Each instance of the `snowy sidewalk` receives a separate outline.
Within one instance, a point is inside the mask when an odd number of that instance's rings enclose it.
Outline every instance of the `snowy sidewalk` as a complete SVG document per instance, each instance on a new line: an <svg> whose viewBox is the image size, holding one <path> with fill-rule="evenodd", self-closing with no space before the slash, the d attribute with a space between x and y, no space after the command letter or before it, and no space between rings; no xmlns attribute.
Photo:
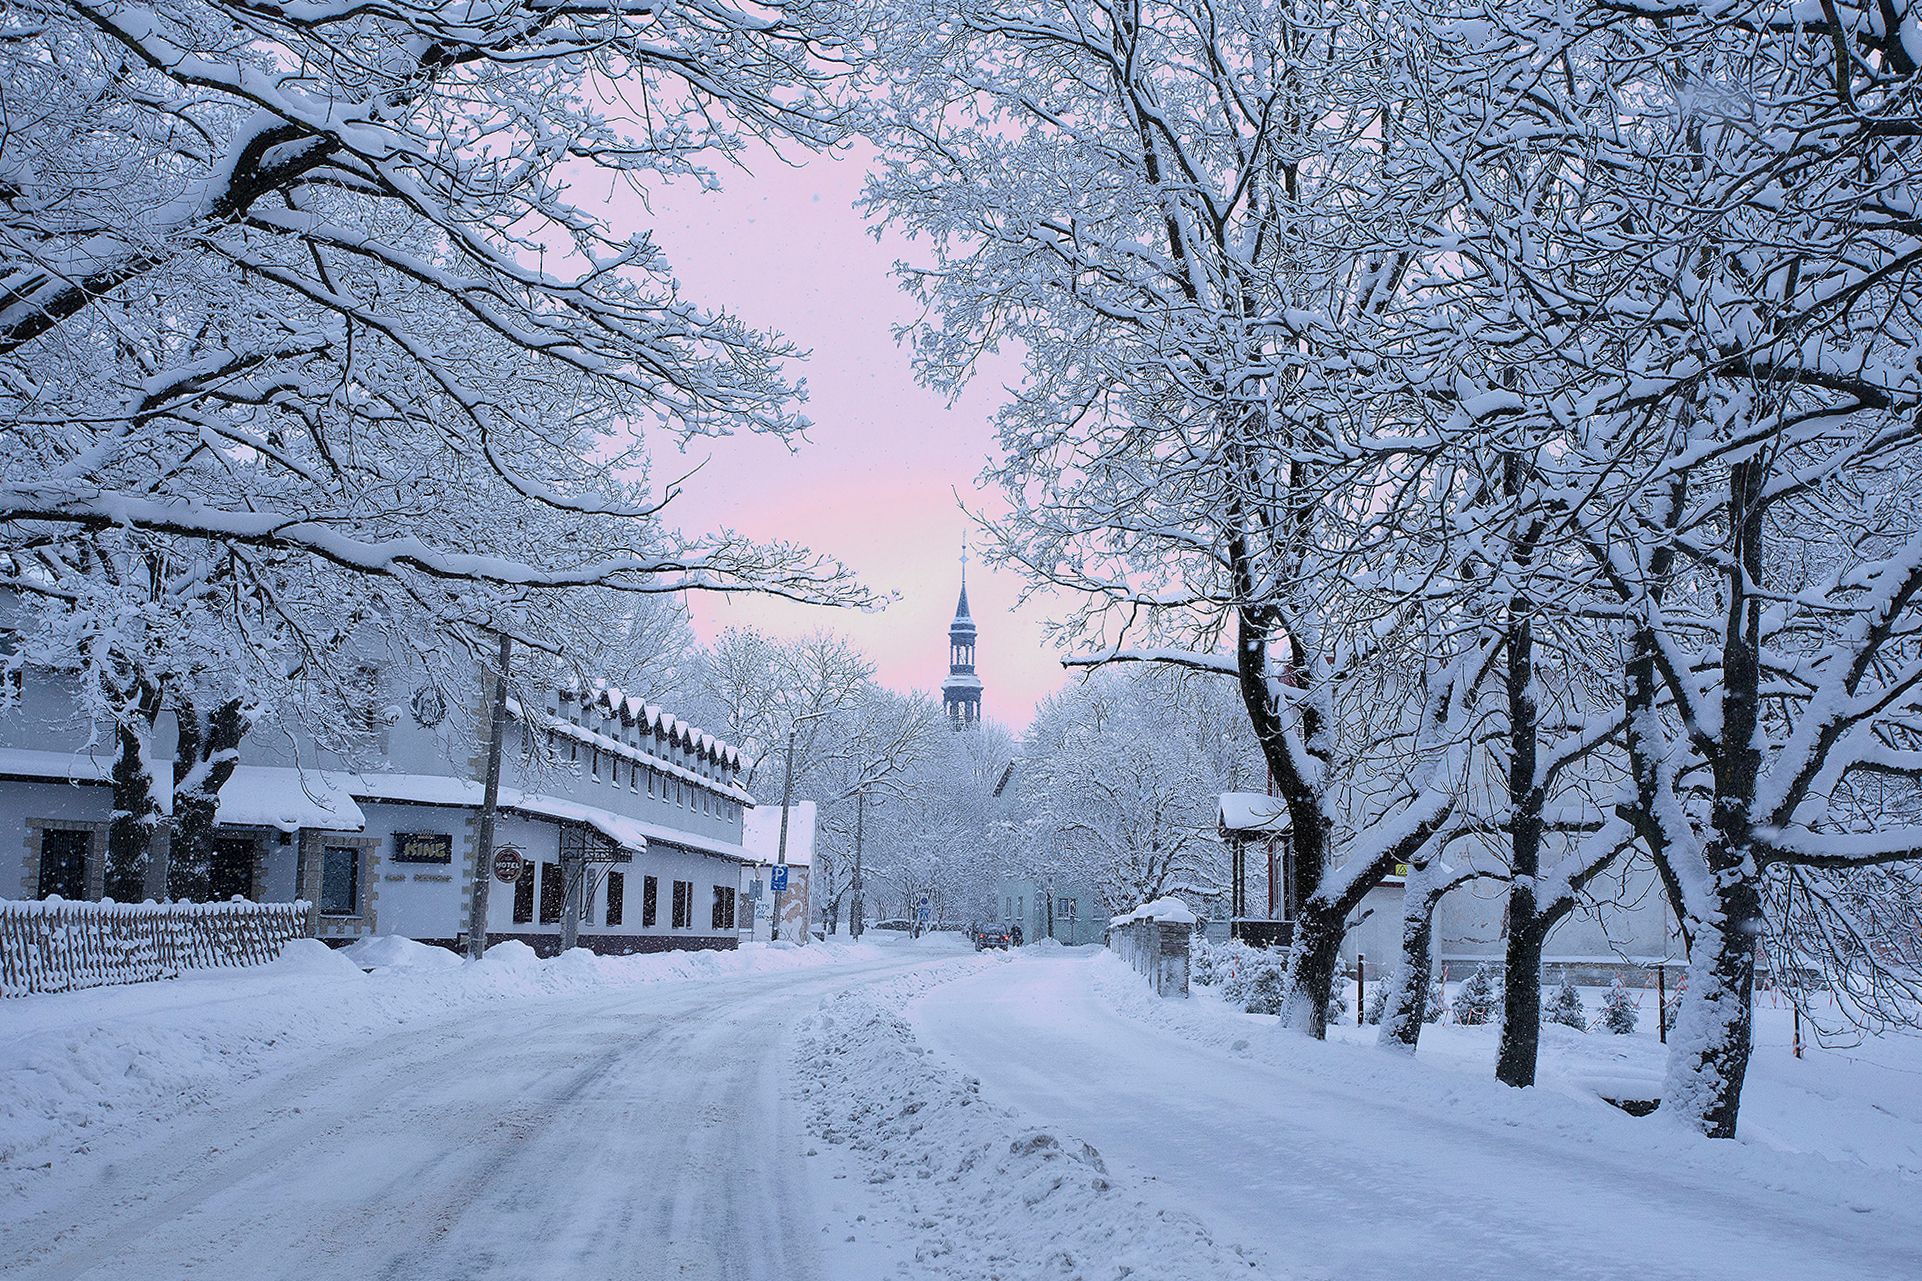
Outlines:
<svg viewBox="0 0 1922 1281"><path fill-rule="evenodd" d="M1199 998L1163 1013L1112 958L1028 956L930 991L909 1006L909 1020L923 1044L981 1081L982 1096L1095 1145L1118 1180L1152 1180L1162 1201L1191 1211L1218 1235L1260 1251L1271 1275L1361 1281L1419 1276L1447 1281L1545 1277L1642 1281L1777 1277L1808 1281L1922 1276L1922 1182L1912 1175L1737 1144L1717 1145L1550 1090L1519 1092L1360 1046L1311 1045ZM1224 1031L1217 1047L1190 1033Z"/></svg>

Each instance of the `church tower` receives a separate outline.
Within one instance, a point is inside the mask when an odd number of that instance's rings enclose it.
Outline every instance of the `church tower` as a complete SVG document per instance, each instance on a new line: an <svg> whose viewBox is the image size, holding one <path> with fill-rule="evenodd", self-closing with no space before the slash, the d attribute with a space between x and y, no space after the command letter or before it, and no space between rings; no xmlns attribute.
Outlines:
<svg viewBox="0 0 1922 1281"><path fill-rule="evenodd" d="M962 581L955 616L949 627L950 651L950 672L942 687L943 703L952 727L957 731L978 726L981 715L982 684L975 672L976 627L970 613L965 577L967 556L965 546L962 555Z"/></svg>

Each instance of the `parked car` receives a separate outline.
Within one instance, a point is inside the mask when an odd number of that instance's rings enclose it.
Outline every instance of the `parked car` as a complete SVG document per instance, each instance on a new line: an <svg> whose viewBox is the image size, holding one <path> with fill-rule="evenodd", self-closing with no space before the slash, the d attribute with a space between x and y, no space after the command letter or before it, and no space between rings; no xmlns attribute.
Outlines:
<svg viewBox="0 0 1922 1281"><path fill-rule="evenodd" d="M914 922L906 919L897 918L876 922L870 928L876 930L901 932L906 933L912 932L914 928Z"/></svg>
<svg viewBox="0 0 1922 1281"><path fill-rule="evenodd" d="M977 926L973 931L973 941L977 951L985 950L989 948L1010 949L1013 941L1011 931L1005 926Z"/></svg>

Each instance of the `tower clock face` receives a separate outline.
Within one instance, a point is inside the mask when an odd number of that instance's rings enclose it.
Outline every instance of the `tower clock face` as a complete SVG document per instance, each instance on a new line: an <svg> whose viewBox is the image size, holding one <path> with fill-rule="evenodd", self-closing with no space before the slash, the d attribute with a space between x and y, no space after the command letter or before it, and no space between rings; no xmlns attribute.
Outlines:
<svg viewBox="0 0 1922 1281"><path fill-rule="evenodd" d="M439 724L445 717L446 707L444 698L438 689L430 684L416 690L411 701L411 709L415 720L423 727L431 728Z"/></svg>

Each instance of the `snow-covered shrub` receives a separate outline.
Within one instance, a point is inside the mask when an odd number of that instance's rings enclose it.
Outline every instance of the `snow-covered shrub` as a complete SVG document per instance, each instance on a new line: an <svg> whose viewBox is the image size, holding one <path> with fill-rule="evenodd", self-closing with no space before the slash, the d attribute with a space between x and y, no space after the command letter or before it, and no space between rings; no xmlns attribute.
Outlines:
<svg viewBox="0 0 1922 1281"><path fill-rule="evenodd" d="M1480 1026L1496 1021L1502 1002L1502 983L1491 966L1485 963L1478 966L1457 992L1452 1003L1455 1021L1463 1025Z"/></svg>
<svg viewBox="0 0 1922 1281"><path fill-rule="evenodd" d="M1354 980L1352 969L1344 969L1335 979L1326 1009L1326 1022L1331 1025L1345 1020L1350 1012L1346 993Z"/></svg>
<svg viewBox="0 0 1922 1281"><path fill-rule="evenodd" d="M1213 987L1227 995L1226 986L1234 982L1237 974L1246 969L1248 959L1256 950L1237 940L1212 942L1197 934L1192 942L1190 956L1190 983Z"/></svg>
<svg viewBox="0 0 1922 1281"><path fill-rule="evenodd" d="M1236 996L1230 997L1227 989L1223 989L1223 995L1236 1002L1246 1013L1279 1014L1283 1004L1286 968L1286 954L1272 949L1249 949L1252 954L1241 968Z"/></svg>
<svg viewBox="0 0 1922 1281"><path fill-rule="evenodd" d="M1587 1017L1584 1004L1579 993L1565 974L1558 987L1543 1007L1543 1017L1548 1022L1570 1027L1578 1031L1586 1031Z"/></svg>
<svg viewBox="0 0 1922 1281"><path fill-rule="evenodd" d="M1621 1035L1634 1033L1638 1020L1638 1012L1626 984L1618 975L1612 983L1604 999L1601 1018L1602 1026L1611 1033Z"/></svg>
<svg viewBox="0 0 1922 1281"><path fill-rule="evenodd" d="M1379 1025L1385 1016L1386 1004L1395 976L1391 974L1376 981L1365 1002L1363 1014L1364 1022L1369 1025ZM1443 986L1439 978L1431 977L1425 997L1422 1022L1432 1024L1439 1022L1446 1005Z"/></svg>

